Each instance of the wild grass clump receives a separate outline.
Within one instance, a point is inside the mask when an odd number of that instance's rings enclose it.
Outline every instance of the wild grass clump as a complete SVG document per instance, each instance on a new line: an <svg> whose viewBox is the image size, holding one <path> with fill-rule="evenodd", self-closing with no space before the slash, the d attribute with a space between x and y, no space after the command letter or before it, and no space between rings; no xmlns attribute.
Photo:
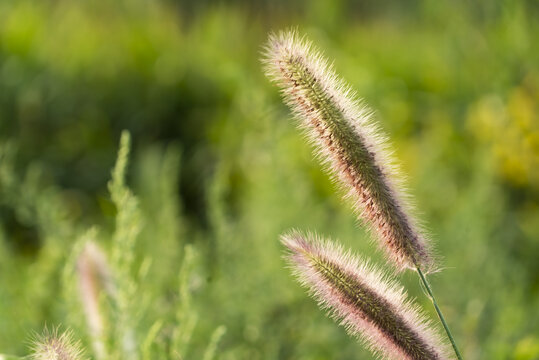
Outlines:
<svg viewBox="0 0 539 360"><path fill-rule="evenodd" d="M163 204L169 215L157 219L149 214L141 205L141 199L126 185L126 176L130 157L131 139L128 132L122 132L117 160L112 172L112 178L108 185L113 213L114 223L112 229L94 226L88 228L76 225L58 215L64 211L52 192L48 193L55 207L53 212L43 210L43 217L51 231L61 231L67 239L51 236L45 244L45 250L55 254L54 270L30 273L36 279L60 275L59 288L54 295L63 304L66 332L60 332L56 327L33 338L30 358L38 360L84 360L88 358L99 360L141 360L186 358L199 355L207 360L211 360L216 356L220 341L226 330L225 326L217 326L206 341L206 346L194 351L192 337L197 325L198 314L192 299L193 294L192 280L198 270L199 256L194 246L180 242L176 216L177 205ZM174 202L177 197L170 193L175 187L175 176L171 176L172 162L180 159L172 150L165 157L157 175L161 177L155 193L167 202ZM170 268L165 281L161 272L155 271L154 266L163 262ZM137 248L151 246L152 250L137 256ZM16 180L0 179L17 189ZM154 259L150 255L155 253L169 255ZM50 221L54 216L62 218L63 222ZM36 290L44 291L42 284ZM16 355L7 358L20 359ZM51 225L62 224L60 228ZM83 341L75 341L75 336Z"/></svg>

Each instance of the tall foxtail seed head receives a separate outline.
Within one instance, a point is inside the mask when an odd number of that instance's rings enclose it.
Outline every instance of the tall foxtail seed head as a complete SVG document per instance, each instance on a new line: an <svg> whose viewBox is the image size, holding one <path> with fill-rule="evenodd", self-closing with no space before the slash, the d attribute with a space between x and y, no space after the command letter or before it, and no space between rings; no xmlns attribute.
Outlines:
<svg viewBox="0 0 539 360"><path fill-rule="evenodd" d="M69 331L59 334L58 329L56 328L51 330L45 329L42 335L37 335L33 342L32 348L33 352L30 358L34 360L79 360L83 359L83 351L79 341L75 341L71 332Z"/></svg>
<svg viewBox="0 0 539 360"><path fill-rule="evenodd" d="M321 307L328 309L335 319L339 320L351 335L359 337L372 351L383 359L420 360L447 359L447 349L439 340L437 335L429 328L429 324L416 307L408 301L402 287L388 281L378 272L367 263L360 261L348 252L344 252L342 248L312 236L306 237L297 232L281 236L281 240L288 249L287 260L302 284L308 288Z"/></svg>
<svg viewBox="0 0 539 360"><path fill-rule="evenodd" d="M344 81L337 77L332 67L308 41L301 39L293 32L284 32L277 35L271 35L265 53L264 61L267 75L279 85L286 101L315 145L323 161L328 164L334 177L343 184L354 203L354 207L363 219L370 223L373 230L377 233L381 246L399 269L420 267L429 268L432 264L430 253L424 237L415 221L410 215L410 206L407 202L388 149L376 126L371 122L369 110L362 106L354 93Z"/></svg>

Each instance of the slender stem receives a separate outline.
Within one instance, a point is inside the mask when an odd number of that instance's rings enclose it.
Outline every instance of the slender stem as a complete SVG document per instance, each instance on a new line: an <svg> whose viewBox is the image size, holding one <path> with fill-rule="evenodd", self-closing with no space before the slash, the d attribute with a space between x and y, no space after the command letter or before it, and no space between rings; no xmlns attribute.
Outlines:
<svg viewBox="0 0 539 360"><path fill-rule="evenodd" d="M416 268L421 280L427 291L428 295L432 302L434 306L438 316L444 328L451 343L455 353L458 359L462 360L462 357L458 349L450 330L436 301L430 286L426 278L418 265Z"/></svg>

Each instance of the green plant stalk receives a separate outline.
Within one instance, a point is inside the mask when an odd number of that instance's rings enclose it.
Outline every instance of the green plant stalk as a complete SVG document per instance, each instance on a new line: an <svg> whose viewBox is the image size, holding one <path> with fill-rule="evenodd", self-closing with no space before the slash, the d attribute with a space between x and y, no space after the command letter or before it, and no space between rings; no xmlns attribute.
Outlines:
<svg viewBox="0 0 539 360"><path fill-rule="evenodd" d="M439 318L444 328L451 343L455 353L458 359L462 360L462 357L455 342L450 330L440 309L437 303L429 283L424 275L418 265L416 268L421 280L427 291L429 297L433 304Z"/></svg>

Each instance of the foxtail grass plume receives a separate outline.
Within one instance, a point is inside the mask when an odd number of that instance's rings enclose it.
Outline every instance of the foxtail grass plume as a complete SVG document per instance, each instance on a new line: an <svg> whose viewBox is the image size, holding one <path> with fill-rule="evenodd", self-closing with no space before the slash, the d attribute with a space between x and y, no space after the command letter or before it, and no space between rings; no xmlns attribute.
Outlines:
<svg viewBox="0 0 539 360"><path fill-rule="evenodd" d="M37 335L33 342L32 349L32 355L29 357L33 360L83 360L83 351L80 342L74 340L71 332L67 331L60 334L57 328L51 330L45 329L42 335Z"/></svg>
<svg viewBox="0 0 539 360"><path fill-rule="evenodd" d="M278 84L286 101L315 145L323 161L328 164L334 177L343 184L354 204L355 209L377 234L381 244L398 269L419 267L428 268L432 265L430 253L424 236L410 213L411 207L408 203L399 178L384 139L370 119L370 111L361 105L355 94L345 82L337 77L333 69L316 49L315 51L310 42L298 37L294 32L283 32L277 35L271 35L265 51L264 61L268 77Z"/></svg>
<svg viewBox="0 0 539 360"><path fill-rule="evenodd" d="M94 351L98 359L104 358L105 354L105 346L103 342L103 332L104 328L103 319L100 309L99 300L100 295L104 289L110 294L114 293L111 273L105 255L95 243L90 241L85 244L83 249L77 260L77 270L79 277L79 291L83 309L85 314L89 332L92 339Z"/></svg>
<svg viewBox="0 0 539 360"><path fill-rule="evenodd" d="M359 260L331 243L312 236L305 236L297 232L281 236L281 240L288 249L287 260L302 284L309 289L313 297L319 302L320 306L327 309L347 330L351 335L359 337L375 353L384 359L417 360L447 359L447 351L420 312L408 301L402 287L388 281L368 264Z"/></svg>

